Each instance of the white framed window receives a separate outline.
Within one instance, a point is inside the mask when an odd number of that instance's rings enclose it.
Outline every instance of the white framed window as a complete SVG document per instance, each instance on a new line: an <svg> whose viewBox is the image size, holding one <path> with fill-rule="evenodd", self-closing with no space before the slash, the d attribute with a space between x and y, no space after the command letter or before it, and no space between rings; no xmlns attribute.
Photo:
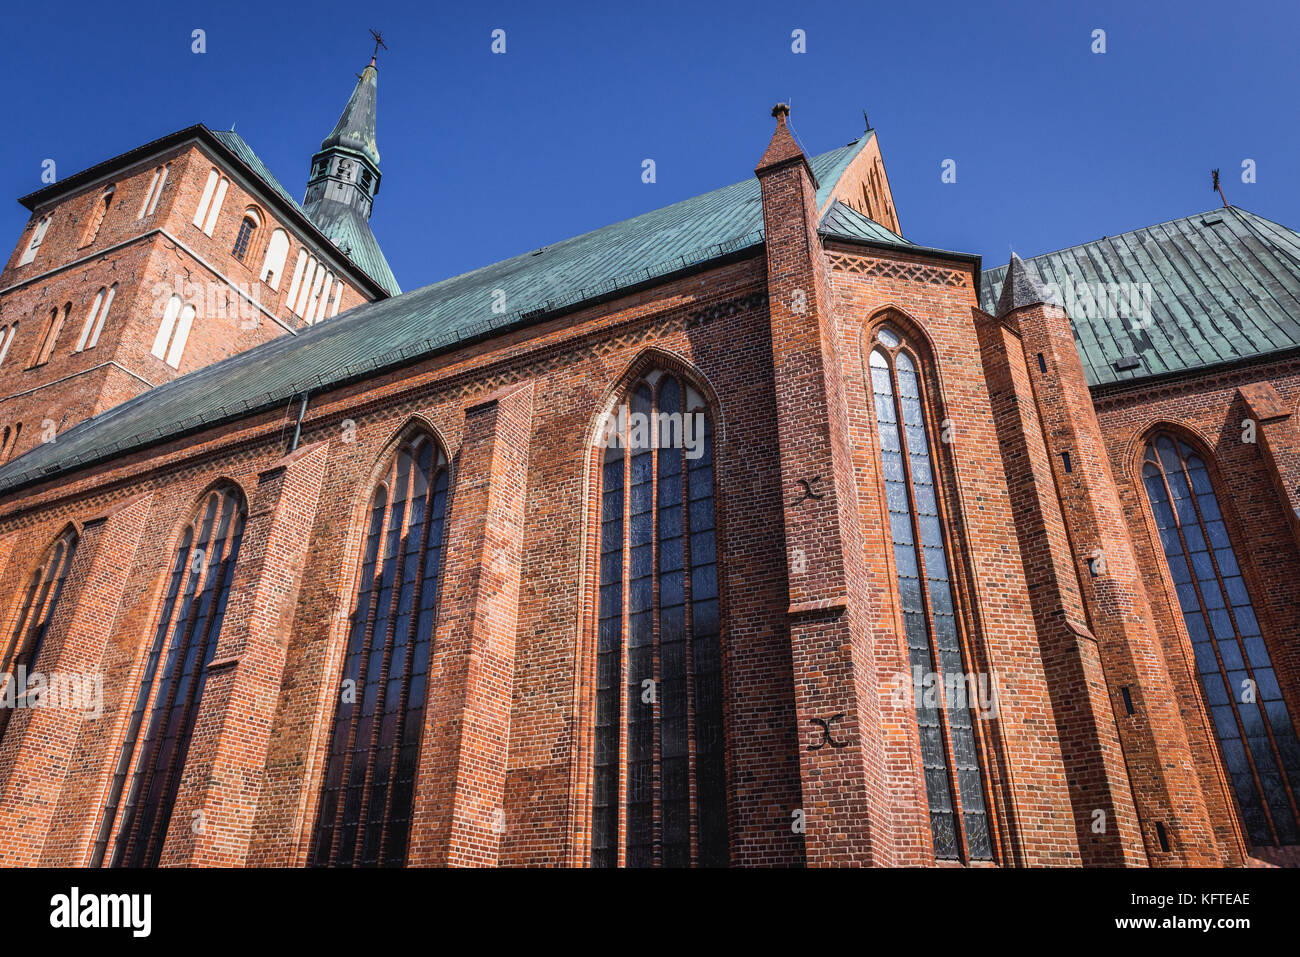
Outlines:
<svg viewBox="0 0 1300 957"><path fill-rule="evenodd" d="M96 346L103 328L117 288L117 283L106 289L102 287L97 293L87 314L80 337L74 351L79 352Z"/></svg>
<svg viewBox="0 0 1300 957"><path fill-rule="evenodd" d="M299 290L306 263L308 256L305 249L301 249L298 255L293 276L287 296L286 301L292 309L298 290Z"/></svg>
<svg viewBox="0 0 1300 957"><path fill-rule="evenodd" d="M178 368L196 312L192 305L182 303L181 296L173 295L168 303L151 351L154 356L161 359L173 368Z"/></svg>
<svg viewBox="0 0 1300 957"><path fill-rule="evenodd" d="M228 179L222 177L214 167L210 171L193 220L193 225L201 229L208 237L212 235L229 183Z"/></svg>
<svg viewBox="0 0 1300 957"><path fill-rule="evenodd" d="M73 352L80 352L84 350L102 305L106 292L102 286L96 294L84 321L82 330Z"/></svg>
<svg viewBox="0 0 1300 957"><path fill-rule="evenodd" d="M155 211L170 169L170 164L156 167L148 190L145 195L136 219L141 219L148 215L152 215Z"/></svg>
<svg viewBox="0 0 1300 957"><path fill-rule="evenodd" d="M341 280L336 282L330 314L330 317L336 316L339 311L345 287Z"/></svg>
<svg viewBox="0 0 1300 957"><path fill-rule="evenodd" d="M17 331L18 323L15 322L4 328L0 328L0 364L2 364L7 356Z"/></svg>
<svg viewBox="0 0 1300 957"><path fill-rule="evenodd" d="M278 291L289 247L289 239L285 230L277 228L273 233L269 241L266 254L259 274L259 278Z"/></svg>
<svg viewBox="0 0 1300 957"><path fill-rule="evenodd" d="M314 257L308 255L301 286L298 292L298 296L292 307L294 313L300 316L305 316L306 307L315 283L318 264Z"/></svg>
<svg viewBox="0 0 1300 957"><path fill-rule="evenodd" d="M32 262L47 232L51 219L51 215L47 214L38 221L34 229L28 246L19 261L18 265L24 265Z"/></svg>
<svg viewBox="0 0 1300 957"><path fill-rule="evenodd" d="M324 265L320 263L313 286L303 318L310 324L315 322L321 317L319 314L324 294L328 289L332 279Z"/></svg>

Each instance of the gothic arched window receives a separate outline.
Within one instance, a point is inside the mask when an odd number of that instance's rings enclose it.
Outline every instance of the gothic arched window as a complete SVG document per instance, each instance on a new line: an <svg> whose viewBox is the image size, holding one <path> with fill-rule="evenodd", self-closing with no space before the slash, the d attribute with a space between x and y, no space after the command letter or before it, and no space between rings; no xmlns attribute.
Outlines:
<svg viewBox="0 0 1300 957"><path fill-rule="evenodd" d="M34 665L66 579L79 538L75 529L70 528L59 537L43 562L33 572L21 597L21 603L16 620L0 661L0 686L16 681L19 667L30 671ZM10 701L8 691L0 696L3 700L0 710L0 739L4 736L13 708L23 705L19 700Z"/></svg>
<svg viewBox="0 0 1300 957"><path fill-rule="evenodd" d="M632 387L630 404L615 409L599 437L604 446L600 500L601 522L591 864L598 867L725 866L729 860L724 743L718 570L716 553L712 432L705 401L674 374L655 371Z"/></svg>
<svg viewBox="0 0 1300 957"><path fill-rule="evenodd" d="M1146 444L1142 467L1143 480L1195 659L1205 697L1250 840L1257 845L1300 844L1296 812L1300 791L1300 746L1279 686L1204 458L1183 441L1170 433L1157 433Z"/></svg>
<svg viewBox="0 0 1300 957"><path fill-rule="evenodd" d="M152 867L159 863L205 686L208 667L216 650L244 527L246 506L242 493L231 485L209 492L183 533L174 555L158 621L115 770L90 865L101 866L120 809L121 818L109 866Z"/></svg>
<svg viewBox="0 0 1300 957"><path fill-rule="evenodd" d="M405 862L433 644L448 481L447 460L430 436L421 433L403 442L370 501L361 565L313 841L311 863L315 866L400 866Z"/></svg>
<svg viewBox="0 0 1300 957"><path fill-rule="evenodd" d="M961 634L938 494L940 460L931 442L926 421L928 411L915 353L892 326L878 328L869 362L899 597L912 677L934 848L937 859L987 860L992 858L990 831L970 701L961 700L972 685L963 662Z"/></svg>

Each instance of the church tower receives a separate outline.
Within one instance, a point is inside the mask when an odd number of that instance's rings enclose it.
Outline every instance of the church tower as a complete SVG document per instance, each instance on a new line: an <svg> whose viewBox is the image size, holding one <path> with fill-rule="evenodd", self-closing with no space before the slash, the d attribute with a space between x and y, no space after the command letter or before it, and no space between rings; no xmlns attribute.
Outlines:
<svg viewBox="0 0 1300 957"><path fill-rule="evenodd" d="M357 83L337 123L313 156L303 206L308 217L345 254L384 281L392 278L392 273L370 228L369 221L382 176L376 138L377 73L376 59L373 55ZM397 292L396 281L387 283L392 292ZM376 53L381 42L376 38Z"/></svg>
<svg viewBox="0 0 1300 957"><path fill-rule="evenodd" d="M375 137L376 70L372 57L336 127L314 157L306 210L298 204L239 133L194 124L52 183L19 199L32 216L0 273L0 465L58 437L81 422L169 381L283 335L295 335L354 306L397 294L401 290L367 223L380 176Z"/></svg>

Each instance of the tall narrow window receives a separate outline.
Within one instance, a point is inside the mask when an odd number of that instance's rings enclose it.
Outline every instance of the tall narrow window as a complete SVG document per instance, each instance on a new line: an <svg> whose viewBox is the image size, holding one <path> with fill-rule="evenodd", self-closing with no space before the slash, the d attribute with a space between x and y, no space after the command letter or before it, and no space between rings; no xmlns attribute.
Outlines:
<svg viewBox="0 0 1300 957"><path fill-rule="evenodd" d="M119 812L121 817L109 862L109 866L152 867L159 863L206 682L207 670L217 646L244 526L246 508L242 494L232 486L210 492L184 532L174 556L158 622L109 791L90 866L102 866ZM141 737L147 711L149 720Z"/></svg>
<svg viewBox="0 0 1300 957"><path fill-rule="evenodd" d="M207 236L211 237L230 182L215 169L210 170L192 225L201 229Z"/></svg>
<svg viewBox="0 0 1300 957"><path fill-rule="evenodd" d="M342 674L343 692L336 707L311 856L312 866L401 866L405 860L433 642L447 490L447 461L430 436L419 435L400 445L393 463L371 497L359 579Z"/></svg>
<svg viewBox="0 0 1300 957"><path fill-rule="evenodd" d="M657 370L645 376L631 391L630 408L620 410L627 429L605 434L600 493L601 538L597 626L592 865L642 867L726 866L729 856L726 801L718 570L716 552L711 423L703 399L674 375Z"/></svg>
<svg viewBox="0 0 1300 957"><path fill-rule="evenodd" d="M966 676L937 489L939 483L926 422L926 407L916 360L900 334L886 325L879 328L869 361L900 603L910 667L923 681L915 682L917 719L935 855L938 859L987 860L993 856L982 778L969 702L958 700L953 691L969 687Z"/></svg>
<svg viewBox="0 0 1300 957"><path fill-rule="evenodd" d="M22 429L22 422L18 422L13 426L12 435L7 427L5 431L6 444L2 455L0 455L0 461L8 461L14 454L18 445Z"/></svg>
<svg viewBox="0 0 1300 957"><path fill-rule="evenodd" d="M167 305L150 353L156 357L162 359L173 368L178 368L196 312L192 305L184 304L179 296L173 295Z"/></svg>
<svg viewBox="0 0 1300 957"><path fill-rule="evenodd" d="M6 327L0 329L0 364L2 364L7 356L11 346L18 327L18 323L16 321Z"/></svg>
<svg viewBox="0 0 1300 957"><path fill-rule="evenodd" d="M300 249L296 262L294 272L286 298L286 303L291 310L294 308L308 256L306 249Z"/></svg>
<svg viewBox="0 0 1300 957"><path fill-rule="evenodd" d="M307 303L311 295L314 286L318 289L316 282L318 264L315 258L309 255L306 259L306 263L301 284L298 290L298 296L291 306L294 313L304 318L307 314Z"/></svg>
<svg viewBox="0 0 1300 957"><path fill-rule="evenodd" d="M246 256L255 234L260 225L260 218L256 210L249 208L245 213L240 225L232 251L233 257L242 262Z"/></svg>
<svg viewBox="0 0 1300 957"><path fill-rule="evenodd" d="M109 185L101 194L91 213L91 217L87 223L80 246L85 247L94 242L107 213L111 207L113 198L115 194L115 186Z"/></svg>
<svg viewBox="0 0 1300 957"><path fill-rule="evenodd" d="M277 228L273 232L267 248L259 278L266 283L273 289L278 291L289 247L289 241L287 233L282 229Z"/></svg>
<svg viewBox="0 0 1300 957"><path fill-rule="evenodd" d="M14 708L25 705L22 699L9 700L13 692L3 686L17 681L19 668L29 671L33 668L59 599L79 539L75 529L70 528L60 536L39 567L34 570L21 597L21 604L14 628L0 658L0 714L0 739L2 739Z"/></svg>
<svg viewBox="0 0 1300 957"><path fill-rule="evenodd" d="M50 359L59 335L71 311L71 303L67 303L61 309L57 308L52 310L39 348L32 365L37 366L45 364Z"/></svg>
<svg viewBox="0 0 1300 957"><path fill-rule="evenodd" d="M169 172L170 164L160 166L155 169L148 189L144 197L137 215L137 219L141 219L155 211Z"/></svg>
<svg viewBox="0 0 1300 957"><path fill-rule="evenodd" d="M43 241L51 221L51 215L47 214L37 222L28 245L20 259L17 265L24 265L32 262Z"/></svg>
<svg viewBox="0 0 1300 957"><path fill-rule="evenodd" d="M94 347L97 343L117 288L117 283L106 289L101 287L98 291L86 316L81 334L74 351L79 352Z"/></svg>
<svg viewBox="0 0 1300 957"><path fill-rule="evenodd" d="M98 342L116 293L117 283L109 287L85 348L94 348Z"/></svg>
<svg viewBox="0 0 1300 957"><path fill-rule="evenodd" d="M1217 736L1250 839L1256 845L1288 845L1300 843L1300 828L1297 824L1297 800L1300 796L1300 744L1277 680L1205 461L1188 445L1172 434L1158 433L1145 446L1142 475Z"/></svg>
<svg viewBox="0 0 1300 957"><path fill-rule="evenodd" d="M317 288L313 293L304 318L310 323L318 322L326 317L326 312L329 302L329 294L334 282L334 276L322 265L318 275Z"/></svg>

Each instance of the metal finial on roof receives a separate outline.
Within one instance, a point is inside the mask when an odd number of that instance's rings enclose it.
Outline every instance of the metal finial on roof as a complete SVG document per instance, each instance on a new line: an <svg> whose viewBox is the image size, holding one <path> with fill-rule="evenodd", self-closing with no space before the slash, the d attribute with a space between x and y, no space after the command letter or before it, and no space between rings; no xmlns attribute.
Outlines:
<svg viewBox="0 0 1300 957"><path fill-rule="evenodd" d="M778 103L772 108L771 113L772 117L779 118L784 116L788 117L790 113L790 108L788 104L784 103Z"/></svg>
<svg viewBox="0 0 1300 957"><path fill-rule="evenodd" d="M1225 208L1229 206L1220 184L1220 170L1216 168L1211 171L1212 175L1212 189L1218 193Z"/></svg>
<svg viewBox="0 0 1300 957"><path fill-rule="evenodd" d="M867 112L864 108L862 112L864 122L864 126L866 130L870 130L872 128L868 118Z"/></svg>
<svg viewBox="0 0 1300 957"><path fill-rule="evenodd" d="M368 30L375 42L375 45L370 64L375 65L379 48L388 49L384 43L381 32L373 29Z"/></svg>

